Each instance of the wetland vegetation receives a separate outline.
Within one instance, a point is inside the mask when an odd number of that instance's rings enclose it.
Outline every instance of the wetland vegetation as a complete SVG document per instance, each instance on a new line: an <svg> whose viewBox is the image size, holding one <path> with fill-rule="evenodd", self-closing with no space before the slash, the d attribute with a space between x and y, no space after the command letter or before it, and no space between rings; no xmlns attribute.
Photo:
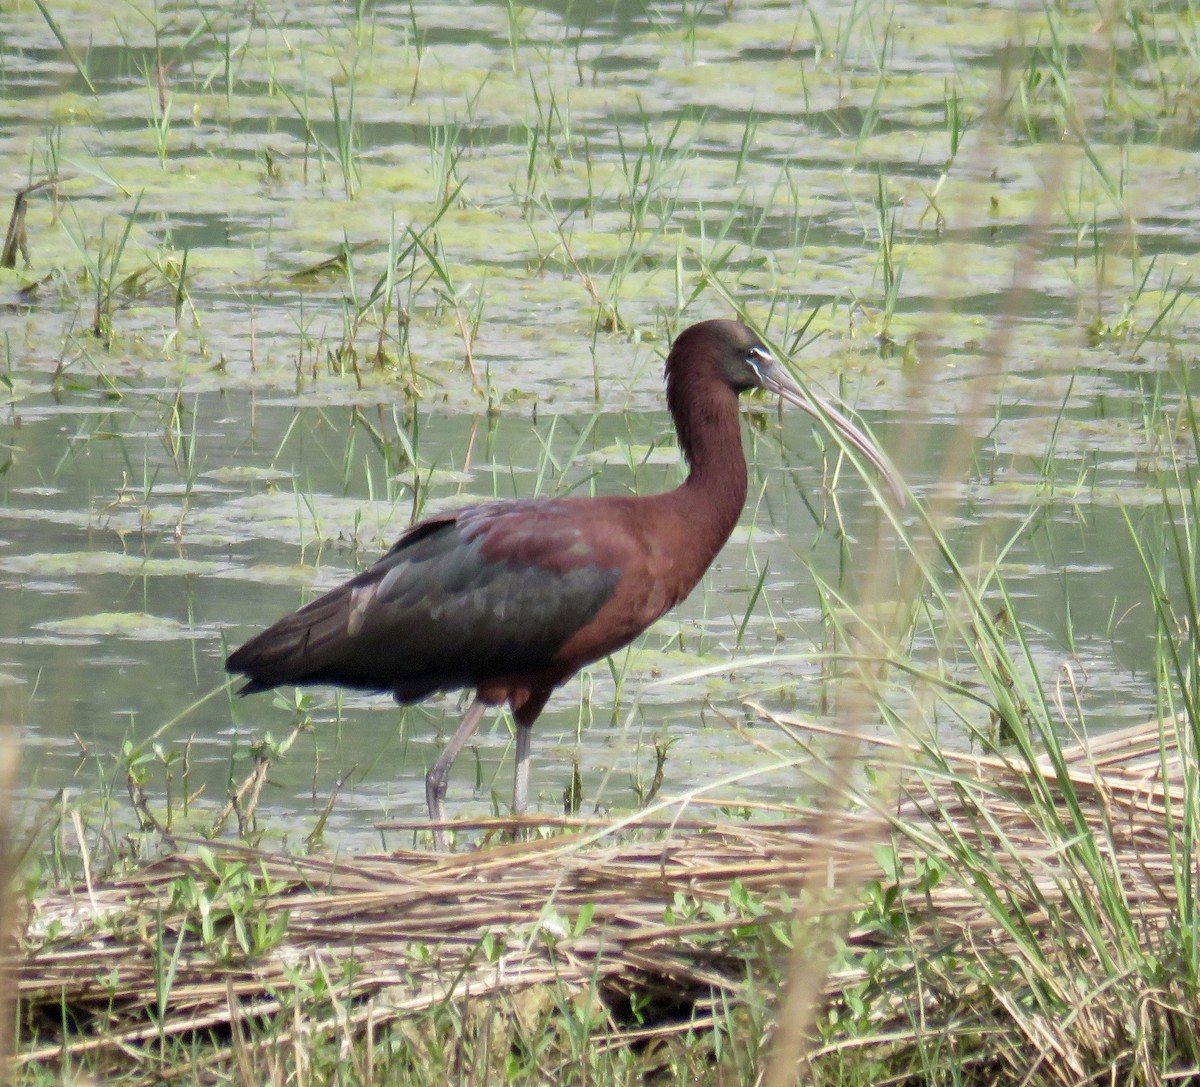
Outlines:
<svg viewBox="0 0 1200 1087"><path fill-rule="evenodd" d="M15 0L0 11L0 175L19 202L0 271L0 697L14 788L11 841L26 977L106 939L141 949L142 974L112 967L108 1009L29 987L11 1010L25 1083L80 1076L244 1082L545 1082L790 1082L802 1047L811 1083L1185 1082L1200 1075L1196 866L1200 692L1196 391L1200 14L1193 3L579 2L96 5L76 0ZM455 932L468 958L438 957L427 931L395 933L422 993L355 992L356 960L298 972L303 910L342 910L380 876L363 861L332 906L303 899L338 856L422 846L423 773L460 711L455 698L411 708L323 689L238 702L221 672L228 647L373 559L415 516L492 496L654 492L681 478L660 384L666 343L686 323L737 309L813 384L843 397L891 452L913 492L907 510L890 509L819 428L760 399L747 405L751 497L736 536L695 595L628 650L564 687L537 726L532 800L547 822L613 821L510 849L538 867L549 896L537 918ZM770 836L791 825L811 847L792 879L678 885L639 917L645 948L623 929L620 985L594 944L620 925L586 894L555 910L553 855L611 849L612 893L678 819L751 867L794 856ZM471 849L506 795L510 732L503 719L482 733L450 787ZM520 944L537 985L470 1002L454 982ZM1107 763L1074 743L1131 734L1145 788L1096 782ZM195 963L232 978L222 1014L179 1032L179 1003L213 1008ZM419 870L432 887L487 867L487 848ZM281 971L257 1004L236 971L274 952ZM356 947L355 913L343 913L333 946ZM109 890L143 912L101 914ZM848 813L879 815L847 844ZM412 1014L372 1019L372 999ZM822 859L845 877L817 887Z"/></svg>

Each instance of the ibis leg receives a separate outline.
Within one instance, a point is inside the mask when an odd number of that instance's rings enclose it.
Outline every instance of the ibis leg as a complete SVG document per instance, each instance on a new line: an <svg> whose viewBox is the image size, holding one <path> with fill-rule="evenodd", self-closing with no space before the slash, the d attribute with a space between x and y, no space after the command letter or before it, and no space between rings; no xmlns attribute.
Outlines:
<svg viewBox="0 0 1200 1087"><path fill-rule="evenodd" d="M426 775L426 794L428 814L431 821L442 823L445 819L444 799L447 791L448 778L452 765L466 743L476 732L487 707L485 703L476 698L466 711L458 728L442 750ZM437 850L446 851L448 847L445 830L435 828L434 835Z"/></svg>
<svg viewBox="0 0 1200 1087"><path fill-rule="evenodd" d="M516 815L524 815L527 809L528 799L532 726L517 724L516 735L514 786L512 811Z"/></svg>

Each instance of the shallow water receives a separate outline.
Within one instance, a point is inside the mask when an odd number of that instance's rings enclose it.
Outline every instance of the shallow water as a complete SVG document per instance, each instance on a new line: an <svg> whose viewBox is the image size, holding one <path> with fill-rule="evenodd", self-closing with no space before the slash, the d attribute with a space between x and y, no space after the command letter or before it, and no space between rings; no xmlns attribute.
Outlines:
<svg viewBox="0 0 1200 1087"><path fill-rule="evenodd" d="M4 406L0 522L0 713L21 728L30 796L123 794L122 748L174 721L141 769L155 802L203 786L206 812L248 771L251 738L286 734L297 712L264 696L236 702L220 690L226 649L377 556L415 515L482 496L660 491L682 478L660 392L667 333L729 309L711 283L714 274L787 349L819 305L796 360L815 383L855 404L886 445L913 422L919 453L905 463L914 493L928 498L956 426L969 426L978 442L950 536L962 561L983 567L1023 526L1002 570L1046 687L1077 692L1088 728L1112 728L1158 712L1152 617L1131 529L1152 536L1169 452L1194 461L1177 413L1195 339L1196 137L1128 27L1114 28L1115 95L1093 63L1095 8L1056 12L1067 56L1056 55L1041 4L1018 13L992 6L730 4L369 5L361 20L337 7L297 13L284 5L160 6L156 18L52 4L95 93L32 3L0 15L0 164L12 190L53 173L63 182L30 198L30 266L0 278ZM874 521L867 487L846 470L833 490L811 423L756 401L748 430L752 493L740 528L700 590L632 649L565 686L537 727L534 802L555 812L577 761L587 809L631 806L654 774L654 741L671 737L665 790L679 793L772 762L730 726L757 723L745 700L818 718L828 709L827 629L813 575L849 593ZM423 772L459 711L454 697L401 712L385 699L313 690L302 705L316 723L273 768L259 811L289 835L306 834L343 778L328 828L339 843L373 841L372 820L423 813ZM451 810L479 813L508 794L508 727L489 722L451 781ZM1153 27L1159 65L1186 88L1197 28L1167 11ZM968 654L925 631L911 649L969 685ZM1003 329L1005 368L976 418L961 414ZM1052 95L1054 63L1063 64L1089 148L1060 138L1067 106ZM719 790L722 797L794 794L795 775L776 771ZM917 699L915 723L954 731L962 722ZM1003 84L1012 96L1002 125L989 126L984 112Z"/></svg>

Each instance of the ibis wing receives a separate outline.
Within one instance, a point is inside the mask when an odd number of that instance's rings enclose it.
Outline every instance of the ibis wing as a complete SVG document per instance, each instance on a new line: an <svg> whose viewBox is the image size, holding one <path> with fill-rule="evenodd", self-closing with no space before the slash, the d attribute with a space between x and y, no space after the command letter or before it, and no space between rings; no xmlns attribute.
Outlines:
<svg viewBox="0 0 1200 1087"><path fill-rule="evenodd" d="M275 624L230 656L227 669L248 675L247 693L285 683L329 683L394 692L401 700L418 699L435 690L474 686L487 679L538 672L552 667L554 655L575 632L588 624L612 594L621 571L597 566L572 520L551 503L512 502L474 507L415 525L371 568Z"/></svg>

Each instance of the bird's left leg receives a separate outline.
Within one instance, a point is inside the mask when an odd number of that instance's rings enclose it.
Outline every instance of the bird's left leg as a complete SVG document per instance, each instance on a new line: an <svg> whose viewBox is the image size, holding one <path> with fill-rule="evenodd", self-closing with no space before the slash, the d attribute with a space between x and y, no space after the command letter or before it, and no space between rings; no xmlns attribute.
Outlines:
<svg viewBox="0 0 1200 1087"><path fill-rule="evenodd" d="M532 726L518 723L516 727L516 737L514 783L512 811L514 815L524 815L527 809L528 799Z"/></svg>
<svg viewBox="0 0 1200 1087"><path fill-rule="evenodd" d="M453 763L467 742L476 731L487 708L486 703L476 698L468 708L458 728L438 756L426 776L426 794L429 819L433 822L440 823L445 821L444 799L446 794L449 774ZM436 828L434 832L435 847L443 853L449 849L444 828Z"/></svg>

